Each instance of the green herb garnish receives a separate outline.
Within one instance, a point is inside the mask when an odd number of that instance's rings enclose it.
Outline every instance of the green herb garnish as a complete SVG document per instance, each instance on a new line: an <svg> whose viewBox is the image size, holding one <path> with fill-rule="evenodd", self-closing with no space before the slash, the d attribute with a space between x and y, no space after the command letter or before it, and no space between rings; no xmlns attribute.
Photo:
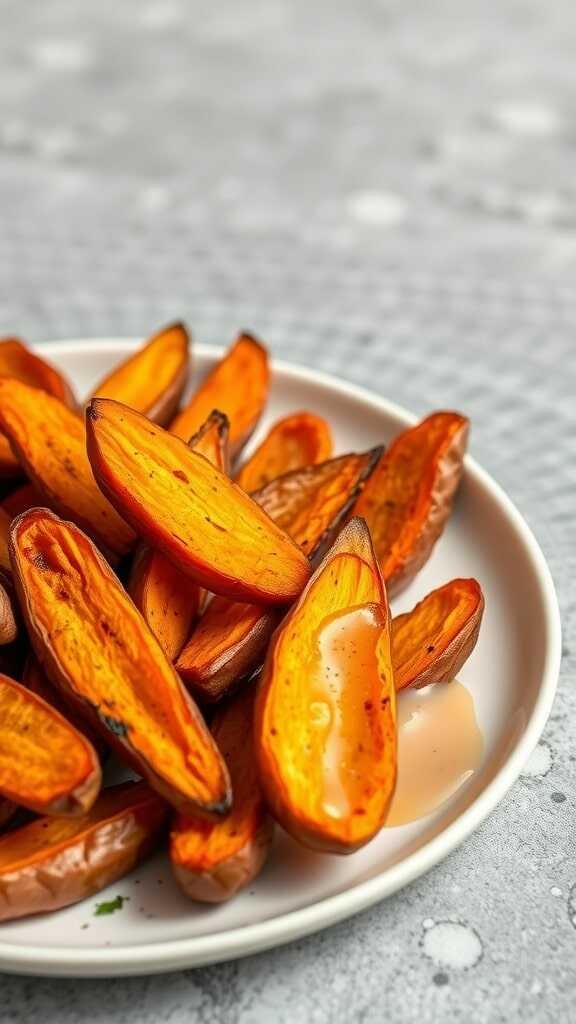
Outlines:
<svg viewBox="0 0 576 1024"><path fill-rule="evenodd" d="M94 916L101 916L111 914L118 910L122 910L123 904L130 898L119 895L112 900L98 903L94 912Z"/></svg>

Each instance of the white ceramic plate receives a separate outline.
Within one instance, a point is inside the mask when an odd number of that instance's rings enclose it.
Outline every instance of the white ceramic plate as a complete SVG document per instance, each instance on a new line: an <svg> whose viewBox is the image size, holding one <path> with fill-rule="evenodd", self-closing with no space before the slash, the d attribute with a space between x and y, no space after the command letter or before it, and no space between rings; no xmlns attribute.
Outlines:
<svg viewBox="0 0 576 1024"><path fill-rule="evenodd" d="M478 646L459 677L473 695L485 745L482 766L472 781L435 813L408 826L385 830L363 850L347 858L317 855L303 849L279 832L274 852L259 880L230 904L212 908L194 905L179 894L163 854L95 898L58 913L0 926L0 970L26 973L75 976L146 974L232 959L293 940L332 924L379 901L429 870L463 841L495 807L518 776L544 728L554 696L560 662L560 630L558 608L549 569L532 534L502 490L469 458L454 514L428 565L394 605L394 612L407 609L431 589L455 576L476 576L486 594L486 611ZM274 366L269 406L261 430L276 416L305 407L324 415L333 426L337 452L365 448L390 439L414 417L380 397L328 376L278 362ZM80 395L138 343L125 340L92 340L43 345L42 352L67 372ZM96 904L118 895L130 897L121 910L110 916L95 916ZM199 376L214 362L218 350L195 346L195 370Z"/></svg>

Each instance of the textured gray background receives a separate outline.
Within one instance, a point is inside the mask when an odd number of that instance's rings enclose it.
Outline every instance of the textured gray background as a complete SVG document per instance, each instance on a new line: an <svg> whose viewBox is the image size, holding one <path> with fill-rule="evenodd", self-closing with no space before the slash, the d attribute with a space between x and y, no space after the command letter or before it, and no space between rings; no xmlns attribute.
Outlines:
<svg viewBox="0 0 576 1024"><path fill-rule="evenodd" d="M142 1024L299 1022L570 1021L576 1016L575 644L576 194L574 163L576 136L576 7L568 0L469 1L228 0L206 5L176 0L99 0L91 5L64 0L0 0L0 329L30 338L147 333L168 319L183 315L201 340L227 342L239 326L252 327L277 353L367 384L418 412L443 404L460 406L473 417L473 451L516 501L541 541L558 583L566 643L560 692L546 735L527 773L477 834L436 870L387 902L317 937L234 964L160 978L89 982L0 979L0 1022L63 1024L108 1021ZM461 924L462 963L440 949L445 921Z"/></svg>

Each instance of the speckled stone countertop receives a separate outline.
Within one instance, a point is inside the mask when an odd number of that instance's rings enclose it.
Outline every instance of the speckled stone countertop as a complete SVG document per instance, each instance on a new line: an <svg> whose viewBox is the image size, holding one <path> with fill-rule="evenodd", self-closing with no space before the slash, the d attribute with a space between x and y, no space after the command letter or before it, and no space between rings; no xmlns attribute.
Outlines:
<svg viewBox="0 0 576 1024"><path fill-rule="evenodd" d="M171 317L186 317L200 340L227 342L239 326L253 327L278 354L365 383L418 412L447 404L462 407L474 419L473 452L506 489L536 531L555 576L564 618L565 646L560 692L542 742L513 791L471 839L433 872L377 907L318 936L240 962L158 978L89 982L0 978L0 1022L72 1024L111 1021L126 1024L346 1022L565 1022L576 1015L576 640L573 629L576 598L576 188L574 183L576 6L571 2L430 0L426 2L318 0L228 0L197 6L181 0L103 0L89 5L63 0L0 0L0 327L32 339L117 334L145 335Z"/></svg>

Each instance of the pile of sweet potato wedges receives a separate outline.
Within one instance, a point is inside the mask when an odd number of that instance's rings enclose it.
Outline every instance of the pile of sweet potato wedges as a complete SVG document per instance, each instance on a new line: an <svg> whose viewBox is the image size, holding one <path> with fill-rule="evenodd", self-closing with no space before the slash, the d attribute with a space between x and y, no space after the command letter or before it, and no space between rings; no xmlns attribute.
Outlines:
<svg viewBox="0 0 576 1024"><path fill-rule="evenodd" d="M437 412L397 436L389 447L333 456L330 425L312 411L296 412L277 422L248 459L241 455L265 407L269 382L268 352L253 336L241 335L189 399L183 400L190 364L191 341L183 324L163 329L101 381L82 406L63 375L14 338L0 342L0 852L0 921L56 909L93 894L128 872L146 855L166 840L176 880L191 899L216 902L229 898L258 874L271 848L275 820L300 842L320 851L350 853L370 840L384 824L397 780L396 691L452 680L475 645L485 602L475 580L454 579L424 598L410 613L391 618L387 601L423 567L442 531L460 481L469 423L456 412ZM102 788L102 764L111 751L135 770L138 780Z"/></svg>

